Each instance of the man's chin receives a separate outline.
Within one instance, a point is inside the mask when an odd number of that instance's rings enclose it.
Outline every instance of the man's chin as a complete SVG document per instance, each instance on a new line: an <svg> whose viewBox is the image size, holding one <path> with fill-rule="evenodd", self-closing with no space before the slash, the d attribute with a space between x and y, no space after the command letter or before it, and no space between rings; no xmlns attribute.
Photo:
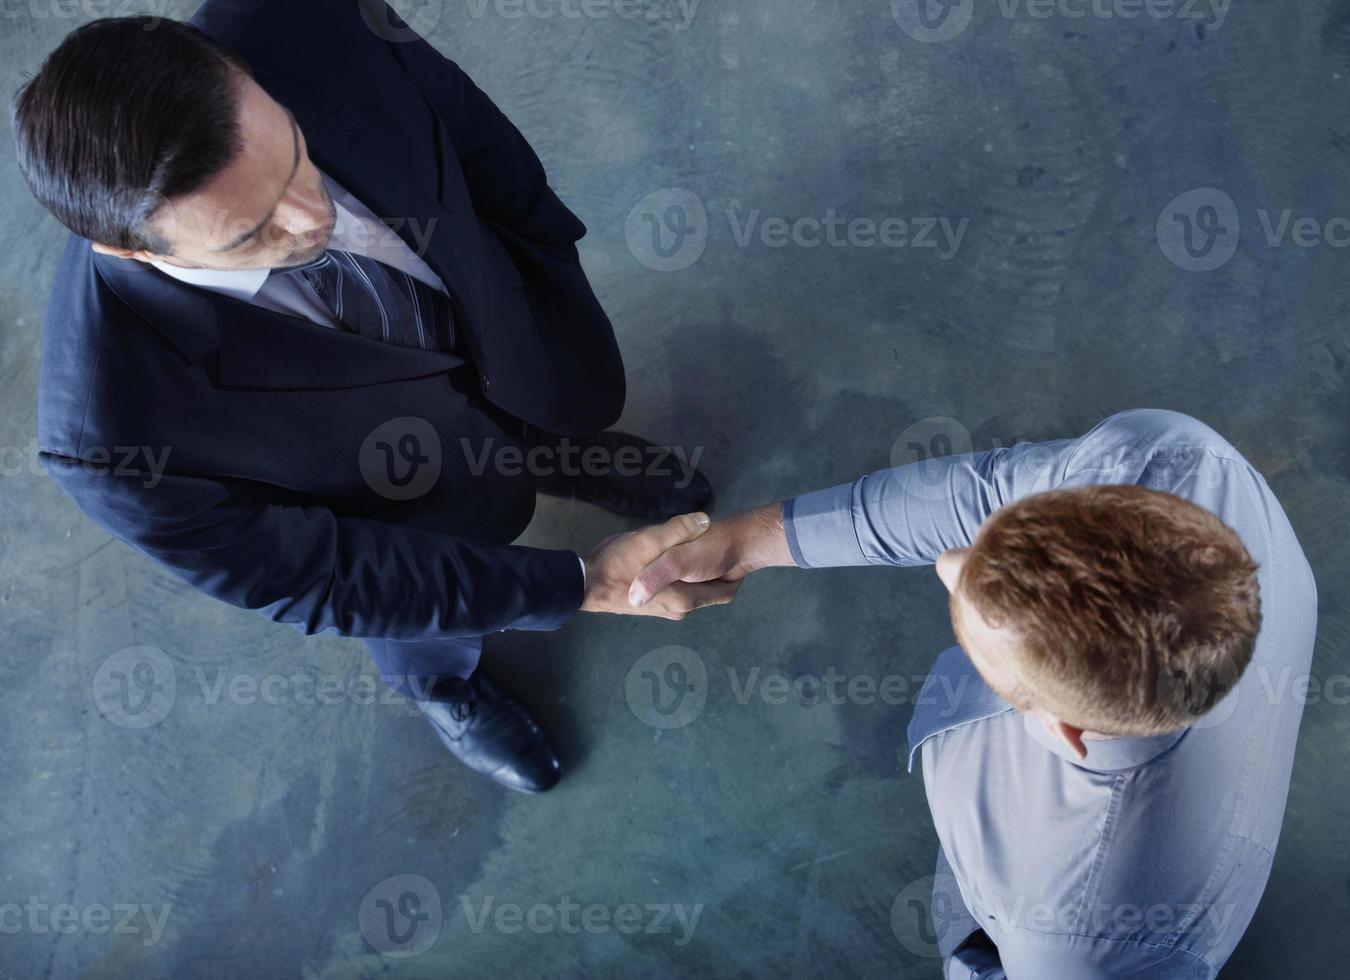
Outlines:
<svg viewBox="0 0 1350 980"><path fill-rule="evenodd" d="M315 246L312 246L301 252L292 253L277 263L273 268L280 268L284 269L300 267L320 257L326 249L326 242Z"/></svg>

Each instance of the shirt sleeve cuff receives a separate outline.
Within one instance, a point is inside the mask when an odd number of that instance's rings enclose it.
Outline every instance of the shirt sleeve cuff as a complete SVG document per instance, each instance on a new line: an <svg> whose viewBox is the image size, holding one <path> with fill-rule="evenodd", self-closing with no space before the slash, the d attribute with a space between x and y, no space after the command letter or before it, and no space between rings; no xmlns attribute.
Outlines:
<svg viewBox="0 0 1350 980"><path fill-rule="evenodd" d="M853 500L856 483L849 483L787 499L783 506L783 521L789 549L795 563L805 568L870 565L859 544L853 520Z"/></svg>

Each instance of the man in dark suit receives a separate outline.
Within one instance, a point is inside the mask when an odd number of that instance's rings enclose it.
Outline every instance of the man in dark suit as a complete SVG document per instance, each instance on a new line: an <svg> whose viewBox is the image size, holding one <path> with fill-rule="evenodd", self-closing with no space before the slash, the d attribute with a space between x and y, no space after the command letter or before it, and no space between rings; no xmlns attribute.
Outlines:
<svg viewBox="0 0 1350 980"><path fill-rule="evenodd" d="M510 546L532 517L536 490L593 502L646 521L705 508L712 491L692 468L657 467L650 443L607 430L625 404L625 373L610 323L587 282L574 244L586 229L555 195L527 141L470 79L379 2L209 0L187 24L144 17L99 20L73 31L15 98L12 115L19 166L35 195L71 232L46 313L39 397L41 461L86 514L202 591L310 634L325 631L364 638L385 680L415 698L445 745L467 765L514 789L542 792L559 779L558 759L527 710L477 669L484 635L509 629L556 630L580 609L629 612L626 583L666 547L702 533L707 520L689 516L606 543L591 555ZM732 587L721 583L670 596L655 614L678 618L699 605L729 600Z"/></svg>

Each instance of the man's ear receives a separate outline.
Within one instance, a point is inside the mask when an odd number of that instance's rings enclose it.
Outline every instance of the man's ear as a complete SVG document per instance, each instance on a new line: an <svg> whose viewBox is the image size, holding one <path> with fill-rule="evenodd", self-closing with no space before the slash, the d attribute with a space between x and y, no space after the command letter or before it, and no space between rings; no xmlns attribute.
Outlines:
<svg viewBox="0 0 1350 980"><path fill-rule="evenodd" d="M110 246L97 242L91 242L91 250L123 259L130 259L146 263L156 260L167 261L176 265L180 263L171 261L171 256L164 256L144 250L132 250L122 247Z"/></svg>
<svg viewBox="0 0 1350 980"><path fill-rule="evenodd" d="M120 258L137 258L139 254L132 250L122 247L110 246L97 242L91 242L91 247L93 251L109 255Z"/></svg>
<svg viewBox="0 0 1350 980"><path fill-rule="evenodd" d="M935 566L938 576L949 591L954 593L961 568L970 549L965 547L946 550L937 556Z"/></svg>
<svg viewBox="0 0 1350 980"><path fill-rule="evenodd" d="M1085 759L1087 752L1082 736L1083 730L1058 719L1042 718L1043 723L1047 731L1052 735L1062 740L1075 754L1079 760Z"/></svg>

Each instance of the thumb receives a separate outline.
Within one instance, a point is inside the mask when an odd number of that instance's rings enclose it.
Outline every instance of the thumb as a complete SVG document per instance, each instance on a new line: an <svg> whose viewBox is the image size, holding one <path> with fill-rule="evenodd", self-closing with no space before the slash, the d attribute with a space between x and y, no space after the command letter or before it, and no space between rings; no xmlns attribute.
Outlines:
<svg viewBox="0 0 1350 980"><path fill-rule="evenodd" d="M677 545L696 539L704 533L710 525L710 519L707 514L700 512L675 516L662 524L636 531L636 536L643 547L650 555L649 561L658 557Z"/></svg>
<svg viewBox="0 0 1350 980"><path fill-rule="evenodd" d="M644 606L651 598L682 578L680 553L685 550L684 546L679 546L666 552L642 570L630 587L627 598L632 606Z"/></svg>
<svg viewBox="0 0 1350 980"><path fill-rule="evenodd" d="M678 552L688 550L684 546L702 535L710 525L708 515L701 513L677 516L664 524L638 533L648 535L652 548L648 556L648 564L630 586L628 597L632 606L643 606L651 597L681 577L681 566L677 556Z"/></svg>

